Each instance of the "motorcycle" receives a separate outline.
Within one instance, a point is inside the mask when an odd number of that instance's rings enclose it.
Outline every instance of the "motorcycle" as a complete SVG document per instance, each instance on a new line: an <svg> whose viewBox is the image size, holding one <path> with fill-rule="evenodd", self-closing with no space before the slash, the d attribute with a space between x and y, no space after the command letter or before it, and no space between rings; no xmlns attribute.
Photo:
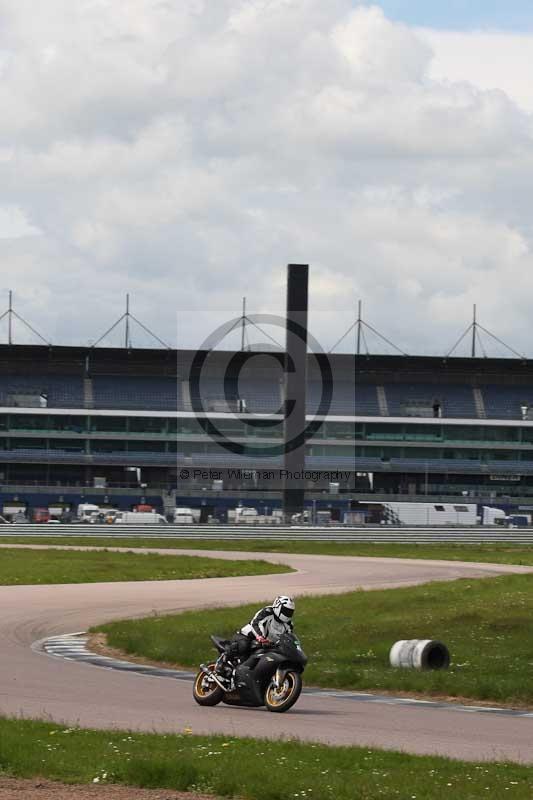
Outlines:
<svg viewBox="0 0 533 800"><path fill-rule="evenodd" d="M251 655L242 663L237 659L229 660L227 654L229 640L214 636L209 637L220 655L216 662L208 664L201 664L193 686L193 698L200 706L214 706L222 702L229 705L255 707L265 706L269 711L280 713L287 711L296 703L302 690L302 674L307 663L307 659L296 636L292 633L283 633L276 642L261 645L256 642Z"/></svg>

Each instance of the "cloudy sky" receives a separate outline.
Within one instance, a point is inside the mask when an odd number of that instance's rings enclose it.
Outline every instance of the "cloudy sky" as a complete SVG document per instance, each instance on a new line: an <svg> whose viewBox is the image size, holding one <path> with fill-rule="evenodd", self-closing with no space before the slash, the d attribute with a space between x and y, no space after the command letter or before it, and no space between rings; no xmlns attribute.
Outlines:
<svg viewBox="0 0 533 800"><path fill-rule="evenodd" d="M133 313L169 343L195 347L216 325L237 314L244 294L251 313L283 311L285 264L300 261L311 264L311 325L322 346L329 349L350 325L360 298L368 321L409 353L445 353L467 325L475 302L482 323L521 352L533 357L532 315L533 297L533 13L530 0L455 0L440 4L419 0L387 0L374 4L341 0L130 0L125 4L110 0L0 0L0 304L6 308L8 288L15 292L15 308L51 341L58 344L94 342L123 312L126 292L131 292ZM133 330L133 345L148 344L145 334ZM23 329L16 328L17 341L27 340ZM485 340L489 353L504 353ZM6 340L5 320L0 323L0 338Z"/></svg>

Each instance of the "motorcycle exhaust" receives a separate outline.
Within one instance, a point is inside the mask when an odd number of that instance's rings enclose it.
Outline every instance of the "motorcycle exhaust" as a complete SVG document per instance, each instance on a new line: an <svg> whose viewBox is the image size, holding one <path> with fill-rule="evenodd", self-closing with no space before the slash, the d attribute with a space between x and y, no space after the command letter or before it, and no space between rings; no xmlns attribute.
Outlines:
<svg viewBox="0 0 533 800"><path fill-rule="evenodd" d="M223 684L215 674L204 664L200 664L200 670L212 679L213 679L216 684L225 692L227 691L227 687L223 685Z"/></svg>

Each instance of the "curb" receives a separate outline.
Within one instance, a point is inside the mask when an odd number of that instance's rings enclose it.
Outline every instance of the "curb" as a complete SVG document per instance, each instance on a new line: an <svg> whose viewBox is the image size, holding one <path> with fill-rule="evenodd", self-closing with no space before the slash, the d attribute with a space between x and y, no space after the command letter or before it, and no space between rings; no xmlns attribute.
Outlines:
<svg viewBox="0 0 533 800"><path fill-rule="evenodd" d="M94 653L87 649L89 638L85 631L57 636L48 637L32 644L32 650L50 656L102 668L137 674L146 677L167 678L191 682L195 679L196 673L144 665ZM458 704L447 702L355 692L314 688L303 688L303 694L308 695L332 698L349 701L435 709L457 712L494 714L507 717L533 718L533 711L523 711L515 709Z"/></svg>

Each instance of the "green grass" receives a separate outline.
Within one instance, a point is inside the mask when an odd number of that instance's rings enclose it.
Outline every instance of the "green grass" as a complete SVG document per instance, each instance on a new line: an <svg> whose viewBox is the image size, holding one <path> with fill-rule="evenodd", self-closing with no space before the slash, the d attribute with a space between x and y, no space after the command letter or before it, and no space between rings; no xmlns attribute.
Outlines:
<svg viewBox="0 0 533 800"><path fill-rule="evenodd" d="M309 660L304 679L307 684L346 689L399 691L529 705L533 704L533 683L530 678L533 662L533 575L513 575L480 580L462 580L446 583L432 583L414 587L298 599L295 626ZM97 629L107 634L109 644L126 652L157 660L193 667L207 658L211 648L209 633L228 635L244 624L259 607L258 603L239 607L112 623ZM448 645L453 659L448 671L423 672L393 669L388 664L389 649L397 639L440 639Z"/></svg>
<svg viewBox="0 0 533 800"><path fill-rule="evenodd" d="M533 565L533 546L506 544L481 544L477 545L433 544L355 543L292 541L256 539L252 540L231 541L216 539L208 540L191 538L182 540L151 537L121 539L80 537L65 538L42 537L0 537L0 543L74 545L139 548L140 547L158 547L178 549L192 548L202 550L217 549L227 551L235 551L318 554L345 556L395 557L402 558L456 560Z"/></svg>
<svg viewBox="0 0 533 800"><path fill-rule="evenodd" d="M533 768L507 763L469 763L437 757L415 756L366 748L325 746L289 741L272 741L216 736L208 737L182 734L162 735L75 729L39 721L0 719L0 774L23 778L41 777L72 783L126 784L132 786L210 793L222 797L250 800L286 800L290 798L312 798L316 800L380 800L384 798L438 800L444 795L465 800L513 798L523 800L531 798L533 791Z"/></svg>
<svg viewBox="0 0 533 800"><path fill-rule="evenodd" d="M119 553L104 550L83 552L53 549L49 550L13 549L0 549L0 585L54 584L154 580L172 580L260 575L293 571L288 567L259 560L234 561L182 555L170 556L129 552Z"/></svg>

